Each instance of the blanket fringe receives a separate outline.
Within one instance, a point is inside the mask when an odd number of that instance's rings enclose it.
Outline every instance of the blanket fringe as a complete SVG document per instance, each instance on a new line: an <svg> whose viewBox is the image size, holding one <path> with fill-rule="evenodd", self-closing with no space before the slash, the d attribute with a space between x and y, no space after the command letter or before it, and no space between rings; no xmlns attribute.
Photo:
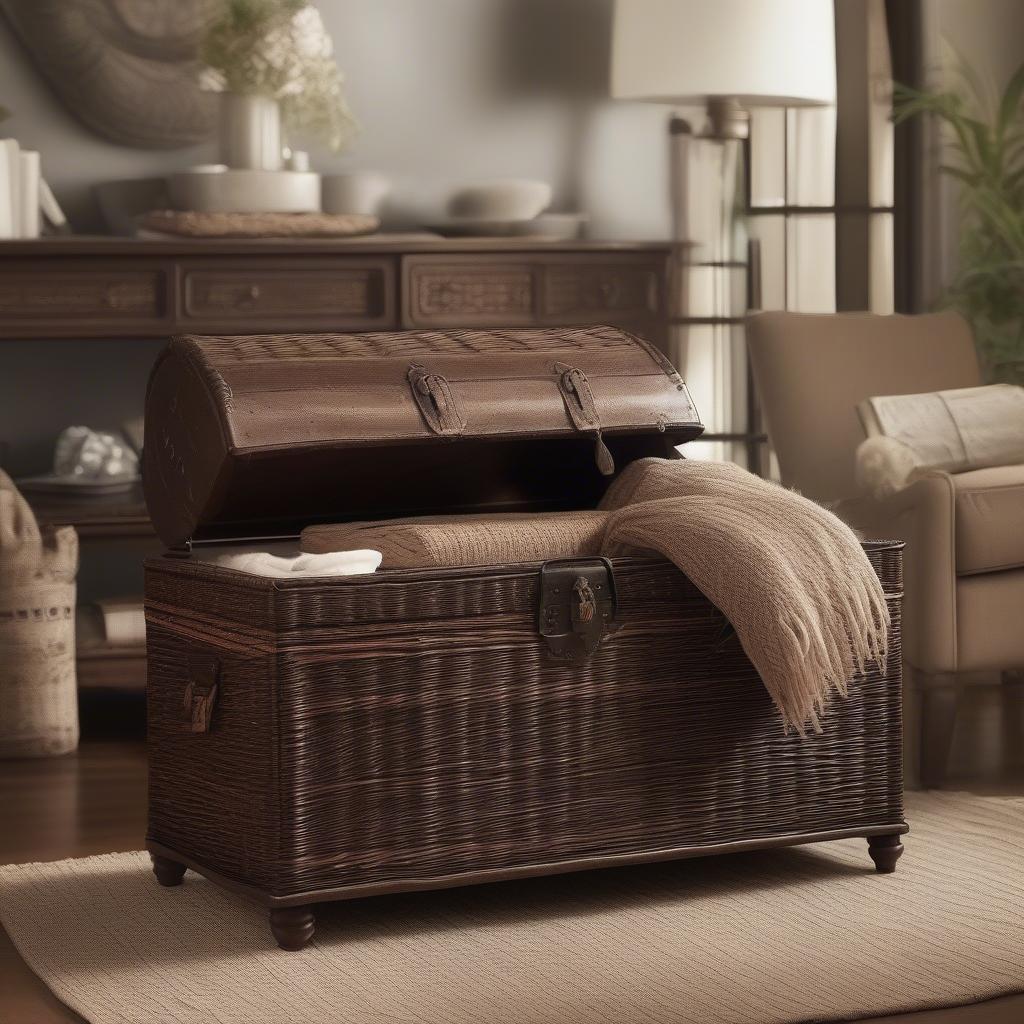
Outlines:
<svg viewBox="0 0 1024 1024"><path fill-rule="evenodd" d="M803 496L763 480L732 464L681 460L642 459L630 465L610 487L601 506L610 512L602 549L607 556L652 549L675 563L729 619L779 711L786 731L821 731L821 717L834 693L846 697L850 678L887 661L890 618L882 587L854 532L834 515Z"/></svg>

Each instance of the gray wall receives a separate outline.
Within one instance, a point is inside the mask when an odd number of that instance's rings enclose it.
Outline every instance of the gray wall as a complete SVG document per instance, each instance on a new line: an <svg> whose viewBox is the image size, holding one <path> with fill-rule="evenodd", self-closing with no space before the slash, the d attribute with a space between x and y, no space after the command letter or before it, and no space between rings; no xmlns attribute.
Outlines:
<svg viewBox="0 0 1024 1024"><path fill-rule="evenodd" d="M396 227L438 214L446 194L456 184L505 176L541 177L556 186L556 208L589 210L594 236L659 238L668 236L666 109L606 100L611 0L319 0L363 130L349 151L339 156L313 149L313 163L319 170L371 169L383 172L396 183L389 216ZM18 475L46 469L55 432L74 421L107 427L140 412L145 377L154 352L152 343L6 343L0 344L0 463ZM0 130L41 152L44 171L78 231L97 231L101 223L89 189L98 181L151 176L216 158L215 143L174 152L134 150L108 143L84 128L57 100L4 20L0 17L0 102L15 114Z"/></svg>
<svg viewBox="0 0 1024 1024"><path fill-rule="evenodd" d="M594 233L665 237L668 220L665 180L664 109L612 104L605 100L612 0L320 0L319 6L335 42L339 64L347 76L350 99L364 130L347 153L336 155L314 149L314 165L325 172L364 167L386 173L396 184L395 218L437 213L446 192L455 184L507 175L543 178L556 186L556 205L567 210L584 203L595 215ZM44 171L80 231L96 229L100 223L88 189L95 181L150 176L216 158L214 143L172 153L134 150L107 143L87 131L58 102L5 22L0 19L0 102L15 112L1 130L42 153Z"/></svg>

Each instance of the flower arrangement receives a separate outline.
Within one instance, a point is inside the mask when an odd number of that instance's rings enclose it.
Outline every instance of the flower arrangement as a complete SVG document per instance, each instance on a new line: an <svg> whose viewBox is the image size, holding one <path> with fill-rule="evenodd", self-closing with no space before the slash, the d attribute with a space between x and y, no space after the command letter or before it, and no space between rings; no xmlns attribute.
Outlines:
<svg viewBox="0 0 1024 1024"><path fill-rule="evenodd" d="M919 115L937 117L949 131L947 149L950 159L940 170L960 183L961 220L959 246L960 267L956 278L946 291L945 304L962 312L973 326L979 351L989 377L1023 384L1024 358L1024 118L1020 115L1024 93L1024 64L1012 76L1004 92L993 104L983 83L961 59L958 67L965 87L932 91L896 86L895 121Z"/></svg>
<svg viewBox="0 0 1024 1024"><path fill-rule="evenodd" d="M200 45L201 86L212 91L266 96L279 102L285 129L320 139L334 151L340 150L358 129L344 96L343 78L333 58L333 44L316 7L308 0L224 0L223 10L210 25Z"/></svg>

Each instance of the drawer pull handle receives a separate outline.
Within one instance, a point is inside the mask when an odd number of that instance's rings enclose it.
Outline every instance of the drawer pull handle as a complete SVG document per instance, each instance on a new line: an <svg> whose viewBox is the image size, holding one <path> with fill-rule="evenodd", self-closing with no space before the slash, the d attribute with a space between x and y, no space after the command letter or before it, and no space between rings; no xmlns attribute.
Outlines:
<svg viewBox="0 0 1024 1024"><path fill-rule="evenodd" d="M105 306L110 309L114 310L129 309L133 304L133 296L130 290L123 285L117 284L112 284L105 289L103 300Z"/></svg>
<svg viewBox="0 0 1024 1024"><path fill-rule="evenodd" d="M259 300L261 293L260 285L252 284L243 293L236 304L239 308L250 308Z"/></svg>

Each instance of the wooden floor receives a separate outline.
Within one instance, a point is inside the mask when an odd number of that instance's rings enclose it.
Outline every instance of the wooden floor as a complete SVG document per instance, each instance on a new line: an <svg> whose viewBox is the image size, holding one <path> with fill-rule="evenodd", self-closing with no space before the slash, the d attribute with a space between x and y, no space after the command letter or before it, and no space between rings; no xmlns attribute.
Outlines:
<svg viewBox="0 0 1024 1024"><path fill-rule="evenodd" d="M77 755L51 760L3 762L0 769L0 863L50 860L142 848L145 828L145 748L141 742L120 741L84 742ZM57 1000L28 969L5 934L0 929L0 1023L5 1024L65 1024L82 1020ZM1024 1019L1024 996L1015 996L966 1007L873 1019L908 1024L1020 1024ZM983 791L1024 792L1024 781L985 787Z"/></svg>

